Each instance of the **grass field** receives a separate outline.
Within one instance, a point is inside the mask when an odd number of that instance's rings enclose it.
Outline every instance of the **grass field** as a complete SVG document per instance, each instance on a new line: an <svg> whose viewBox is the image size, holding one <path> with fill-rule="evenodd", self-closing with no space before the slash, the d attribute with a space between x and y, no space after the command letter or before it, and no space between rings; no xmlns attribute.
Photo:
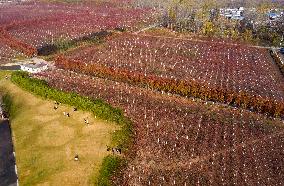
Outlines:
<svg viewBox="0 0 284 186"><path fill-rule="evenodd" d="M118 129L116 125L95 119L90 113L79 111L74 112L72 107L62 105L56 110L53 109L54 103L51 101L46 101L24 91L5 79L5 72L0 72L0 90L7 92L13 97L14 103L17 108L16 114L11 123L13 134L20 185L93 185L104 157L108 155L106 147L110 142L111 136L111 132ZM84 118L88 117L90 124L89 126L84 123ZM63 112L70 112L70 119L63 115ZM79 161L74 161L75 154L79 154Z"/></svg>

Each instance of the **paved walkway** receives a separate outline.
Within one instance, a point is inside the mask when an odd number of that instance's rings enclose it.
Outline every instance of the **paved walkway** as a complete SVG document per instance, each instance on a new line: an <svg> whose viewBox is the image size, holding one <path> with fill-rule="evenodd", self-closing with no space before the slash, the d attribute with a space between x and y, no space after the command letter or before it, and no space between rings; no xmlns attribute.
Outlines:
<svg viewBox="0 0 284 186"><path fill-rule="evenodd" d="M17 177L15 167L15 158L13 152L13 148L12 139L10 131L10 126L8 121L1 121L0 119L0 186L12 186L17 185Z"/></svg>

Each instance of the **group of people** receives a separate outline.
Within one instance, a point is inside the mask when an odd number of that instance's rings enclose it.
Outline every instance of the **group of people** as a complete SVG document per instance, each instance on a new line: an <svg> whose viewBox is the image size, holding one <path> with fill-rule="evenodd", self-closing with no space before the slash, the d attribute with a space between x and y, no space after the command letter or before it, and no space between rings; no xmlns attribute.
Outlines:
<svg viewBox="0 0 284 186"><path fill-rule="evenodd" d="M57 110L59 107L60 103L56 101L54 103L54 110ZM70 113L69 112L65 112L64 110L63 114L64 116L69 117L70 117ZM79 156L77 153L74 157L74 161L79 161ZM89 122L88 117L86 118L84 118L84 123L88 125L89 125ZM74 112L78 111L78 110L75 106L73 109Z"/></svg>
<svg viewBox="0 0 284 186"><path fill-rule="evenodd" d="M60 103L56 101L54 103L54 110L57 110L59 107ZM65 112L64 110L63 114L64 116L69 117L71 116L69 112ZM89 122L88 117L86 118L84 118L84 122L85 124L89 125ZM74 112L78 111L77 107L74 107L73 110Z"/></svg>

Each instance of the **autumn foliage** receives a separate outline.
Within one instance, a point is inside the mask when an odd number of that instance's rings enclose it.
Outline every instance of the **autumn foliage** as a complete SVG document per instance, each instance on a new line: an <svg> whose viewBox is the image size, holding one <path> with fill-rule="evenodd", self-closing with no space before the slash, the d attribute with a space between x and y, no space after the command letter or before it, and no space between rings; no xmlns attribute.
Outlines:
<svg viewBox="0 0 284 186"><path fill-rule="evenodd" d="M15 50L17 50L30 57L31 57L37 53L37 49L32 46L21 41L17 39L7 32L4 28L0 28L0 42L7 45L11 48Z"/></svg>
<svg viewBox="0 0 284 186"><path fill-rule="evenodd" d="M140 72L130 71L126 69L121 69L102 66L101 65L84 63L83 61L66 59L64 56L58 56L55 61L57 67L64 69L96 76L125 82L135 85L152 88L156 90L188 97L194 97L206 100L217 102L226 103L235 106L240 107L251 110L270 115L276 117L284 117L284 102L277 101L259 96L249 94L243 91L239 92L236 92L219 87L209 87L199 82L191 80L180 80L168 78L160 77L152 75L146 75Z"/></svg>

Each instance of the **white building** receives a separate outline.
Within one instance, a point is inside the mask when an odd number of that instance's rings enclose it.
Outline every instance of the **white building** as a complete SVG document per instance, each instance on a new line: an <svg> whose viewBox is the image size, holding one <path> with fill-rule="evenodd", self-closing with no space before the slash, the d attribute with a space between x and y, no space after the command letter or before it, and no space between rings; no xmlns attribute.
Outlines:
<svg viewBox="0 0 284 186"><path fill-rule="evenodd" d="M243 17L244 9L243 7L242 7L238 8L230 8L220 9L220 15L225 17L229 19L241 20L245 18Z"/></svg>
<svg viewBox="0 0 284 186"><path fill-rule="evenodd" d="M41 63L37 63L25 64L21 65L21 70L24 71L31 73L38 73L44 71L48 69L48 64L43 62L39 62Z"/></svg>

